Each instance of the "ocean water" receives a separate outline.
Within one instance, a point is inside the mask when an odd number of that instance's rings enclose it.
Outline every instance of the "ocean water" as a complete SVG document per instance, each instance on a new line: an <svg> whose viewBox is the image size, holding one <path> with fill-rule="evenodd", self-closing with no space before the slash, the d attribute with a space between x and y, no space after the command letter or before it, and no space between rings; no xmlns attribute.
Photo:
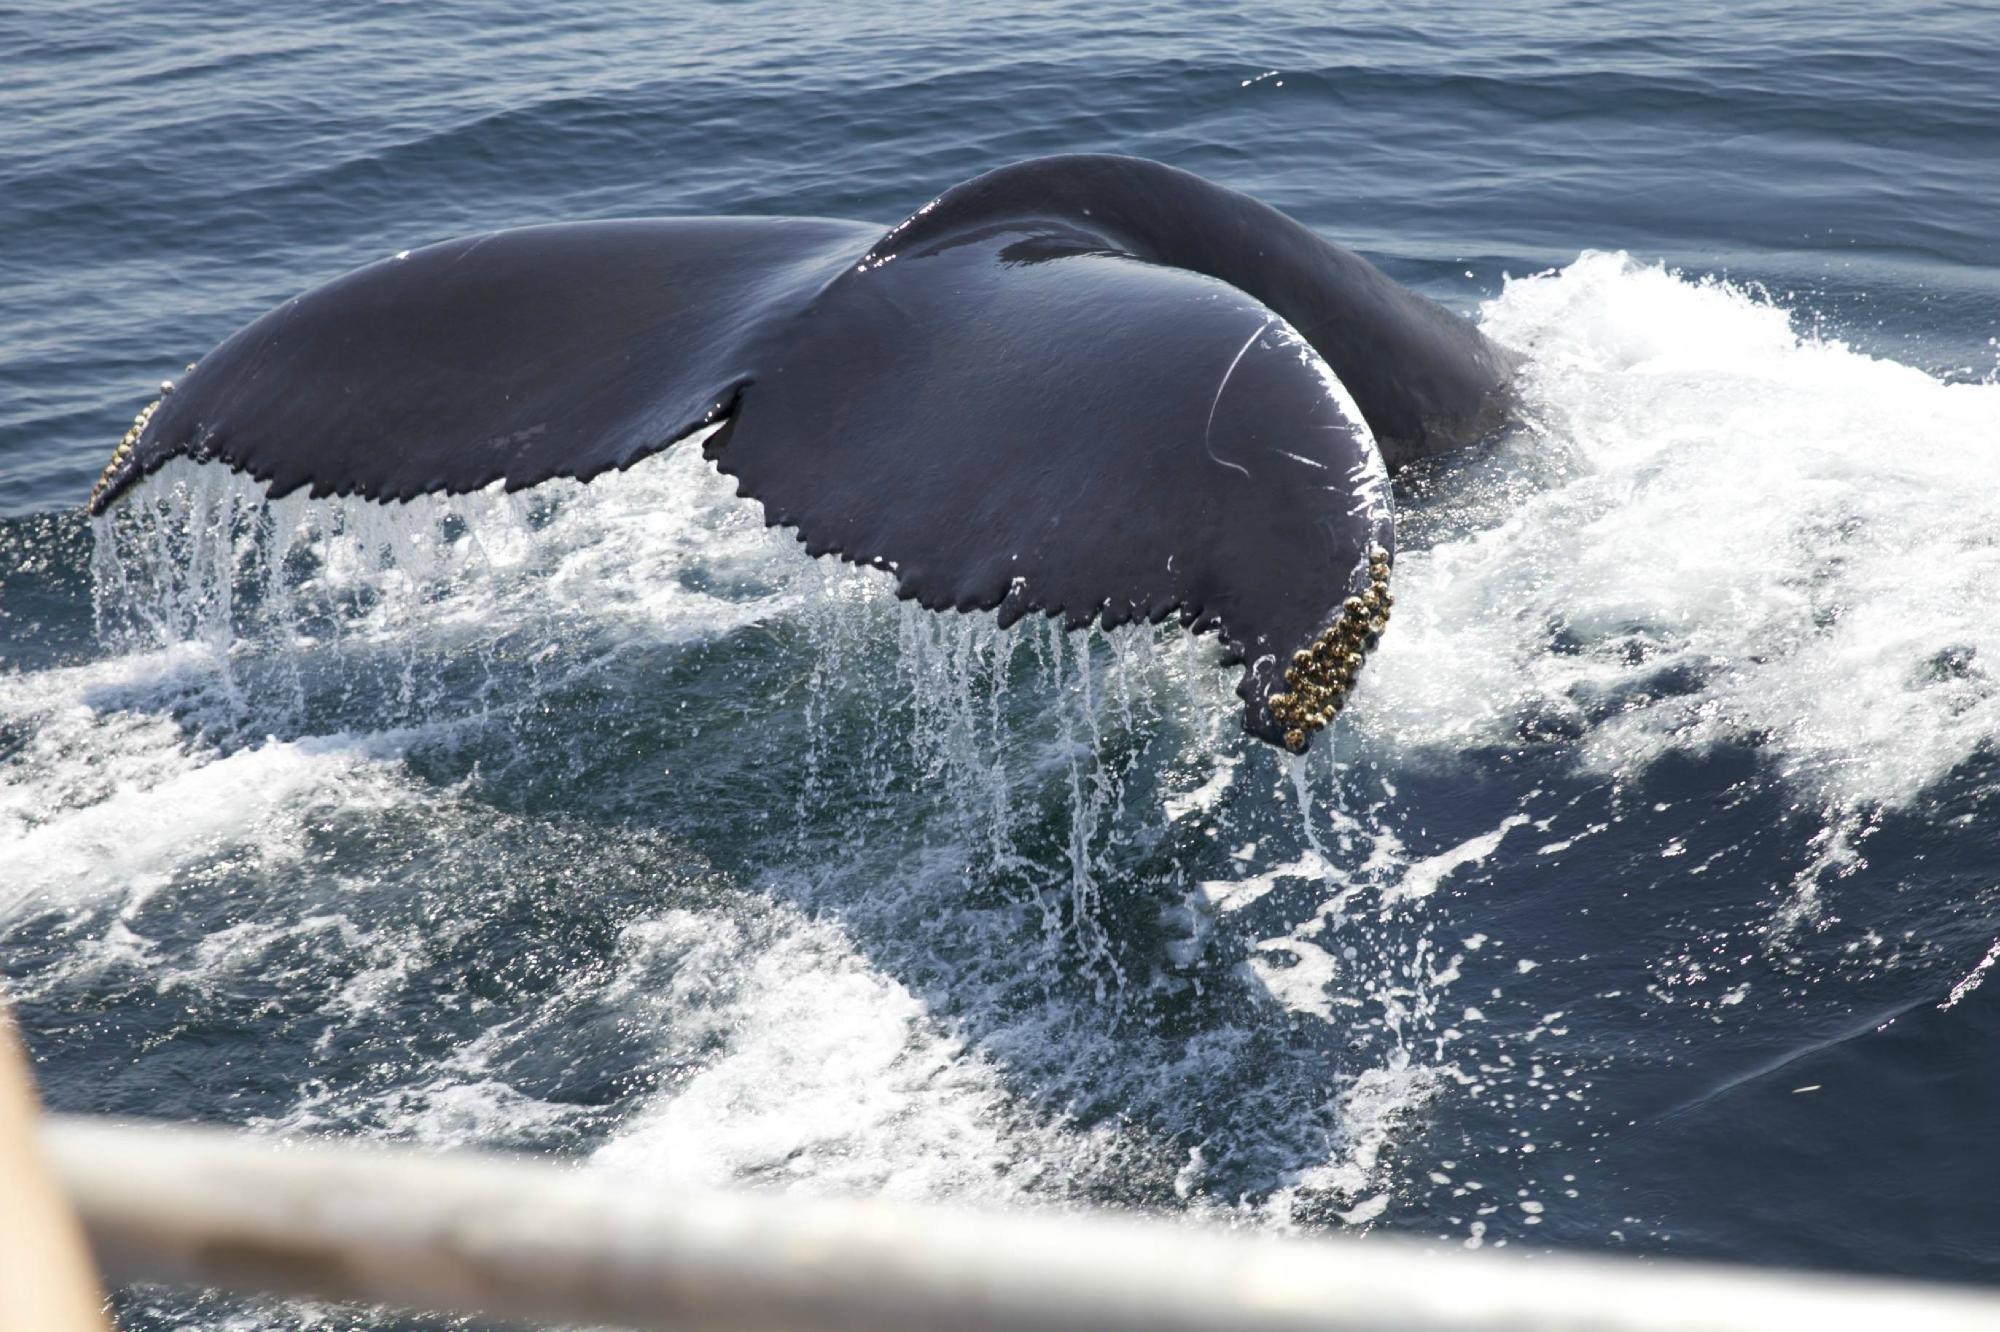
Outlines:
<svg viewBox="0 0 2000 1332"><path fill-rule="evenodd" d="M1175 6L574 5L545 16L466 6L276 4L0 7L0 968L57 1109L543 1153L662 1192L690 1182L1030 1207L1113 1206L1231 1227L1421 1235L1471 1247L1588 1248L2000 1283L2000 240L2000 10L1978 5ZM409 506L276 504L230 476L182 466L94 527L78 505L149 388L276 301L386 252L505 224L642 214L819 214L893 223L945 187L1003 161L1070 149L1151 155L1259 194L1524 352L1525 421L1505 438L1400 478L1397 622L1332 740L1300 765L1240 737L1212 645L1173 629L1075 635L903 608L878 576L814 564L684 446L600 483ZM131 1328L431 1327L433 1323L145 1289L118 1297Z"/></svg>

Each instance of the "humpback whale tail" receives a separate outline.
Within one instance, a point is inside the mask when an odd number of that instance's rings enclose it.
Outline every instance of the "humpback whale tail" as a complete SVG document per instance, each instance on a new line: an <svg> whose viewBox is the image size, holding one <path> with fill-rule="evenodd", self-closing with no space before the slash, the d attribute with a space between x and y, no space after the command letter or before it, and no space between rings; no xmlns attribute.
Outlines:
<svg viewBox="0 0 2000 1332"><path fill-rule="evenodd" d="M1167 618L1219 633L1252 734L1300 751L1337 710L1389 613L1393 540L1387 470L1483 433L1504 410L1508 357L1470 325L1263 204L1166 165L1120 157L1070 155L1007 166L955 187L885 234L864 224L818 219L648 219L540 226L445 242L368 265L283 304L224 341L134 423L89 500L97 514L174 456L218 461L266 483L273 497L299 490L387 501L620 470L710 424L706 454L811 551L890 569L900 595L932 608L1058 615L1071 627Z"/></svg>

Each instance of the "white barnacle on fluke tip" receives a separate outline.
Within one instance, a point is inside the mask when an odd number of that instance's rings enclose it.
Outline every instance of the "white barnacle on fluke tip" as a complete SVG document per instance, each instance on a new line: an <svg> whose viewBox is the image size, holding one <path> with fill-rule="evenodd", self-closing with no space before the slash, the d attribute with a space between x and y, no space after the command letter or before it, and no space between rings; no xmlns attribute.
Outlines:
<svg viewBox="0 0 2000 1332"><path fill-rule="evenodd" d="M1390 562L1387 550L1378 546L1369 553L1369 585L1365 593L1347 598L1336 621L1308 647L1295 651L1283 675L1290 692L1272 695L1268 705L1274 717L1288 728L1283 739L1288 750L1302 751L1310 734L1326 726L1342 709L1368 652L1374 648L1387 625L1394 599L1389 589Z"/></svg>

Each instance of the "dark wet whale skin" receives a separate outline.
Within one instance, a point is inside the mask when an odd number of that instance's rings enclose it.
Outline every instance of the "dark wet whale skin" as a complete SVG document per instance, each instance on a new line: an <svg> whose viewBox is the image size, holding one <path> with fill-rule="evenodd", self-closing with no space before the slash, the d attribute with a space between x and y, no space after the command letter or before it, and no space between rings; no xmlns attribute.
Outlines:
<svg viewBox="0 0 2000 1332"><path fill-rule="evenodd" d="M644 219L525 228L447 242L371 264L277 307L204 356L119 450L90 502L97 514L173 456L219 461L267 483L274 498L300 489L389 501L620 470L709 424L708 455L811 550L892 570L899 594L931 608L1059 615L1071 627L1167 618L1219 632L1253 735L1298 749L1310 738L1271 712L1289 662L1357 613L1350 598L1385 584L1393 538L1385 471L1479 437L1505 415L1511 358L1472 326L1264 204L1180 170L1140 159L1091 155L1037 159L996 170L952 189L884 235L869 225L818 219Z"/></svg>
<svg viewBox="0 0 2000 1332"><path fill-rule="evenodd" d="M1109 155L1073 155L1032 160L990 172L946 192L935 204L889 233L876 251L896 254L975 227L983 217L999 221L1037 217L1107 241L1136 259L1215 277L1255 297L1305 337L1353 394L1392 472L1417 459L1469 443L1499 425L1508 403L1504 389L1515 359L1484 337L1469 321L1395 283L1368 261L1255 199L1159 162Z"/></svg>

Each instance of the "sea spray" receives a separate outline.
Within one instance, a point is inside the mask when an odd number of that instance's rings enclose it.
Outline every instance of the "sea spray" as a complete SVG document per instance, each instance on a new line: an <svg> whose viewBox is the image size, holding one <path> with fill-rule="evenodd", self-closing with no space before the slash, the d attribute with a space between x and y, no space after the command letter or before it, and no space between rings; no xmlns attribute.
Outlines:
<svg viewBox="0 0 2000 1332"><path fill-rule="evenodd" d="M1232 674L1218 667L1213 642L1173 626L1068 632L1040 617L1001 631L990 615L932 614L894 600L887 573L811 560L685 453L586 487L375 506L344 499L263 501L255 488L216 470L160 478L97 531L106 633L133 659L191 650L206 682L176 684L179 708L225 763L267 749L299 785L258 817L279 822L326 799L319 737L364 736L370 800L470 829L495 808L533 810L538 822L619 809L591 863L656 822L729 847L755 891L721 915L647 917L679 924L660 936L709 958L759 900L772 904L775 934L747 934L813 976L769 970L701 1030L743 1056L709 1096L662 1091L657 1107L716 1153L707 1169L770 1170L762 1150L712 1117L765 1105L773 1125L798 1123L797 1061L773 1056L843 994L865 1005L869 1067L893 1068L894 1108L856 1119L794 1173L833 1183L832 1152L896 1173L897 1114L946 1114L939 1067L1010 1103L998 1157L1027 1181L1060 1156L1074 1159L1042 1188L1157 1177L1196 1209L1270 1206L1300 1217L1373 1208L1382 1146L1462 1044L1438 1031L1436 994L1455 980L1420 905L1383 906L1402 861L1379 808L1349 810L1335 729L1307 768L1241 738ZM450 1141L516 1114L525 1131L574 1122L495 1073L494 1054L462 1054L438 1066L433 1087L313 1097L312 1123L355 1117ZM713 754L747 746L764 756L719 804L675 804L682 778L644 804L649 754ZM357 957L370 1003L389 1004L424 968ZM491 1030L476 1048L525 1053L532 1026ZM1071 1108L1108 1098L1123 1107L1120 1129ZM1007 1051L987 1072L968 1051ZM825 1098L858 1094L829 1073ZM1233 1086L1230 1104L1206 1104L1213 1086ZM970 1189L958 1172L923 1188ZM671 957L634 974L674 975Z"/></svg>
<svg viewBox="0 0 2000 1332"><path fill-rule="evenodd" d="M1832 340L1756 292L1714 279L1691 280L1618 254L1588 253L1564 269L1513 280L1482 314L1489 334L1530 354L1522 379L1533 430L1411 480L1425 496L1397 554L1398 612L1352 724L1371 752L1462 754L1540 738L1574 741L1578 759L1599 773L1638 768L1664 755L1751 742L1767 749L1796 788L1832 803L1906 805L2000 736L2000 680L1985 664L2000 653L1989 606L2000 596L2000 500L1989 480L2000 457L2000 385L1947 382Z"/></svg>
<svg viewBox="0 0 2000 1332"><path fill-rule="evenodd" d="M605 652L574 654L551 676L549 652L576 636L577 622L552 616L546 594L571 578L569 565L624 524L634 505L558 485L553 495L430 497L395 505L297 495L267 502L257 484L220 468L176 464L95 525L96 605L102 639L120 652L194 652L205 669L174 684L181 711L207 733L243 744L264 733L304 736L357 727L507 726L590 672ZM1182 631L1142 626L1067 634L1042 619L1001 631L989 615L936 616L891 599L884 573L804 560L771 535L790 593L767 604L803 628L811 651L795 724L802 760L794 814L822 798L828 755L840 747L839 782L862 781L883 805L920 787L983 849L984 870L1033 898L1052 946L1074 946L1109 975L1118 969L1097 917L1112 849L1146 825L1127 818L1125 776L1169 716L1183 725L1213 699L1190 680L1218 674L1211 661L1159 651ZM1024 818L1044 829L1052 817L1062 831L1025 848L1016 830ZM895 638L893 670L879 668L885 624ZM1061 809L1046 805L1052 777L1065 793ZM616 583L577 609L601 611Z"/></svg>

